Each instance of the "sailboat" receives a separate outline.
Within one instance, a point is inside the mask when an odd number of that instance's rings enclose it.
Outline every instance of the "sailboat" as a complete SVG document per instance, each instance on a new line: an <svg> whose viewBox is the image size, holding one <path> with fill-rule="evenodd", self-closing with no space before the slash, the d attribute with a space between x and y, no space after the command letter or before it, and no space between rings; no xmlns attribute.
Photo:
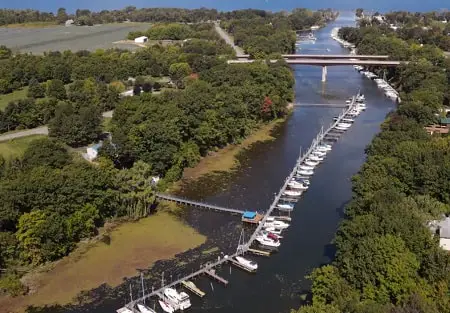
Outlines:
<svg viewBox="0 0 450 313"><path fill-rule="evenodd" d="M159 303L162 309L167 313L172 313L174 312L174 308L169 304L163 300L158 300Z"/></svg>

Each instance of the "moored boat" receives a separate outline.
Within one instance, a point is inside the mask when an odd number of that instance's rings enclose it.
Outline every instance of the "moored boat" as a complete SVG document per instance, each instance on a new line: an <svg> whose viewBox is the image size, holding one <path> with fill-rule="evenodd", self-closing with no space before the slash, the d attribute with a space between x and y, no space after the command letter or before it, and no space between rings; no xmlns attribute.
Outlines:
<svg viewBox="0 0 450 313"><path fill-rule="evenodd" d="M267 235L262 234L260 235L259 235L255 238L260 244L268 247L272 247L275 248L280 246L281 245L279 241L280 240L276 240L276 241L272 239L267 237Z"/></svg>
<svg viewBox="0 0 450 313"><path fill-rule="evenodd" d="M283 204L277 204L277 208L283 211L292 211L294 209L294 205L285 203Z"/></svg>
<svg viewBox="0 0 450 313"><path fill-rule="evenodd" d="M139 304L139 303L137 304L138 310L142 313L156 313L156 311L143 304Z"/></svg>
<svg viewBox="0 0 450 313"><path fill-rule="evenodd" d="M169 302L172 302L182 310L189 308L191 305L189 297L189 295L184 292L182 292L178 293L175 289L171 288L165 288L164 290L164 294L167 298Z"/></svg>
<svg viewBox="0 0 450 313"><path fill-rule="evenodd" d="M311 170L301 170L297 171L297 174L304 176L310 176L314 174L315 173Z"/></svg>
<svg viewBox="0 0 450 313"><path fill-rule="evenodd" d="M268 228L273 227L277 229L285 229L289 227L291 225L282 221L276 220L272 220L274 221L266 222L264 225L265 228Z"/></svg>
<svg viewBox="0 0 450 313"><path fill-rule="evenodd" d="M164 312L165 311L167 313L173 313L175 311L173 307L169 304L163 300L158 300L158 301L160 305Z"/></svg>
<svg viewBox="0 0 450 313"><path fill-rule="evenodd" d="M251 271L256 271L258 267L258 264L255 262L247 259L241 256L236 256L235 259L240 265Z"/></svg>
<svg viewBox="0 0 450 313"><path fill-rule="evenodd" d="M303 191L289 190L285 190L283 193L284 195L292 197L297 197L301 196L302 192Z"/></svg>

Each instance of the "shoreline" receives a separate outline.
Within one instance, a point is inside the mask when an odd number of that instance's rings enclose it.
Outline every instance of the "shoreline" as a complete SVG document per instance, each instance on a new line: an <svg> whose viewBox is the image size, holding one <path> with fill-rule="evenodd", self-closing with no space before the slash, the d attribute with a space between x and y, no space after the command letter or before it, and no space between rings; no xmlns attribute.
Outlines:
<svg viewBox="0 0 450 313"><path fill-rule="evenodd" d="M207 239L204 235L198 233L196 229L187 224L172 212L163 211L135 222L125 222L113 228L109 235L113 239L125 229L131 231L137 228L140 223L150 223L164 215L166 223L172 223L175 228L182 227L182 232L174 232L186 241L183 246L177 246L181 239L172 237L173 241L164 241L156 244L156 247L151 247L151 243L147 243L142 249L155 250L159 253L163 250L170 250L160 256L147 256L139 262L130 262L127 268L122 268L120 274L117 273L117 267L125 266L118 261L104 264L99 268L110 269L115 274L102 280L84 282L77 284L77 277L85 275L89 272L96 272L91 268L87 267L83 270L76 271L77 267L87 266L90 262L94 262L95 255L104 255L107 246L118 254L125 254L114 244L115 240L112 240L110 245L105 245L99 239L95 242L82 243L70 254L62 259L39 268L24 276L31 286L36 286L36 293L15 297L4 296L0 297L0 305L8 312L24 312L28 306L64 305L76 303L76 297L87 290L92 290L104 284L114 288L120 285L123 281L123 277L132 277L137 275L137 268L151 268L157 261L174 259L176 255L197 247L205 243ZM211 152L194 167L185 169L181 179L168 188L167 192L177 192L187 183L192 183L209 174L220 172L224 173L236 170L239 166L238 156L250 148L254 143L270 141L276 139L271 134L273 130L287 120L289 114L284 117L259 126L239 144L228 145L216 152ZM64 284L68 280L72 281L69 287ZM171 227L162 227L169 230ZM135 242L135 238L129 240Z"/></svg>

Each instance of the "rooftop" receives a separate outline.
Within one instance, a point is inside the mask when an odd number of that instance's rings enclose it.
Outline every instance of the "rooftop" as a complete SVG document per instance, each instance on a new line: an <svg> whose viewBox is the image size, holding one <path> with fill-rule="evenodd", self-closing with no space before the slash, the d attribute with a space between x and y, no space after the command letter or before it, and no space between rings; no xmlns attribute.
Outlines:
<svg viewBox="0 0 450 313"><path fill-rule="evenodd" d="M440 222L439 221L440 234L440 238L443 238L450 239L450 217L447 217L447 218Z"/></svg>

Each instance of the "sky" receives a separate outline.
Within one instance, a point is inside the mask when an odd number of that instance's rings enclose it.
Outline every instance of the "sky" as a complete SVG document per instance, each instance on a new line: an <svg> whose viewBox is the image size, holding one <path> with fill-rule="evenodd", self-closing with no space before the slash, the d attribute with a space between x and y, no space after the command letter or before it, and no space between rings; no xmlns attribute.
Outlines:
<svg viewBox="0 0 450 313"><path fill-rule="evenodd" d="M247 8L255 8L275 11L282 10L289 10L296 7L304 7L314 9L331 7L332 8L345 10L354 9L360 7L370 10L375 10L380 12L394 10L423 11L437 10L446 8L450 10L450 0L341 0L22 0L16 1L4 0L0 0L0 8L30 8L54 12L60 7L65 7L69 12L73 12L78 8L88 9L98 11L105 9L120 9L132 4L137 7L174 7L197 8L201 7L216 8L220 10L229 10Z"/></svg>

